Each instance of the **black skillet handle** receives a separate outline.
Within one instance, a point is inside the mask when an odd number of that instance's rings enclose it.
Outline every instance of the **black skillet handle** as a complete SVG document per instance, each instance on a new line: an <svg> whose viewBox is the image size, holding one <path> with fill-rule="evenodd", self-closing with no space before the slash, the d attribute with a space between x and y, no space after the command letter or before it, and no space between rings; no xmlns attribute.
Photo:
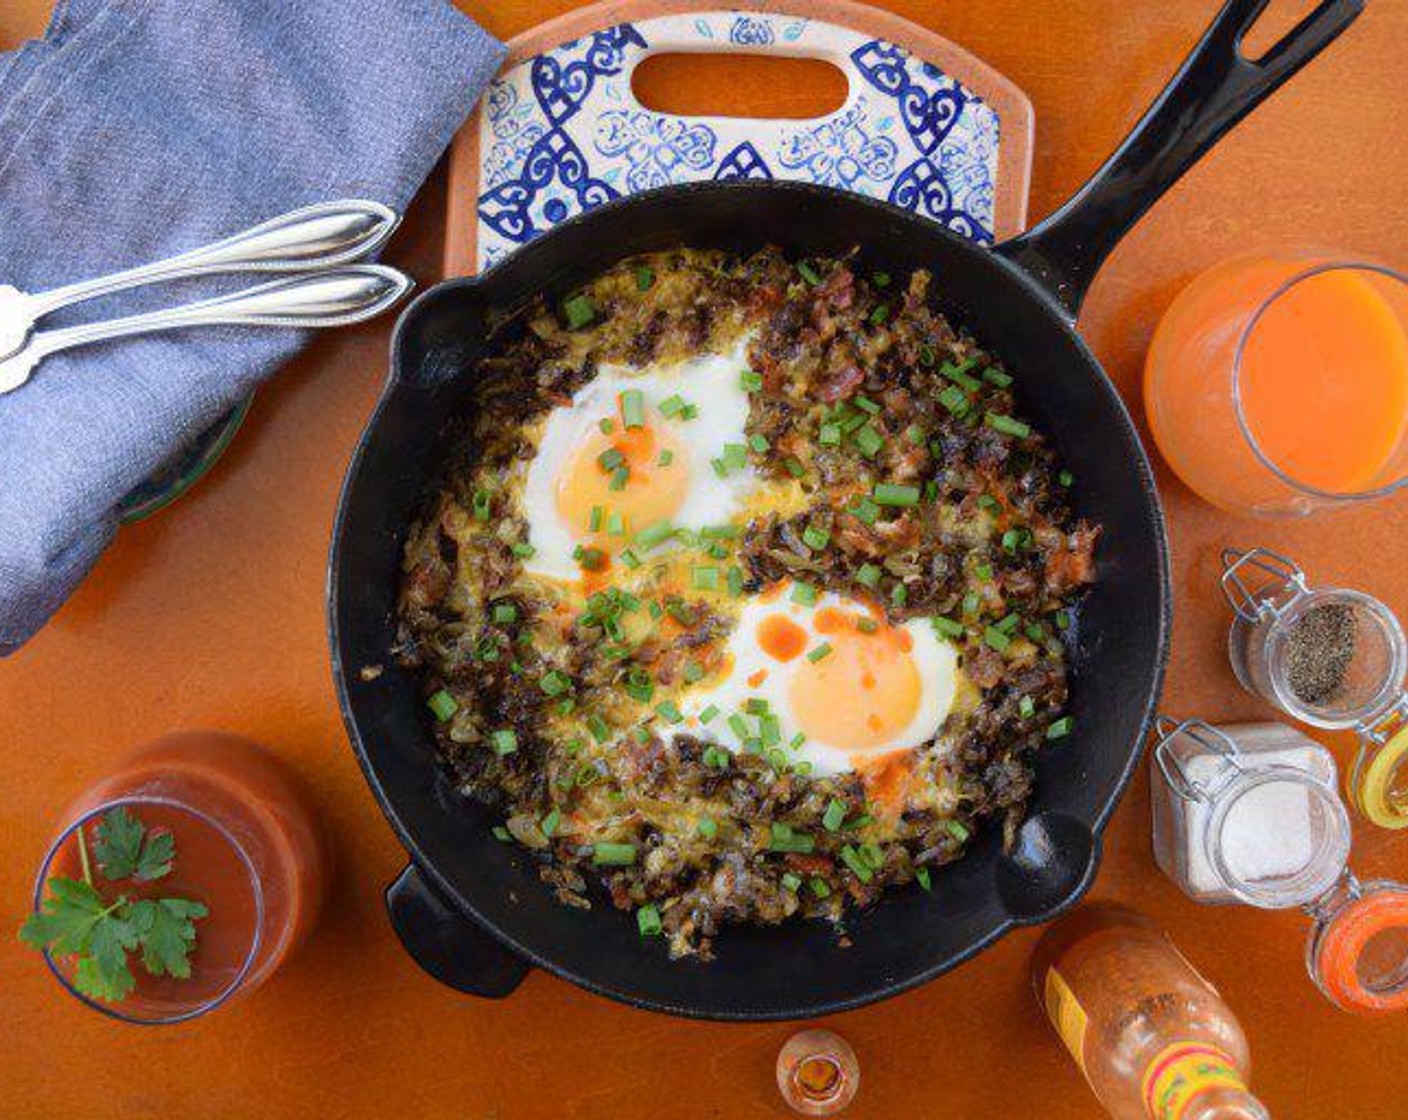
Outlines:
<svg viewBox="0 0 1408 1120"><path fill-rule="evenodd" d="M1121 145L1067 203L1031 230L995 248L1033 277L1074 320L1097 269L1130 227L1216 141L1331 42L1361 13L1366 0L1325 0L1258 60L1252 62L1240 53L1241 41L1270 0L1228 0L1196 48Z"/></svg>
<svg viewBox="0 0 1408 1120"><path fill-rule="evenodd" d="M531 966L496 940L473 921L456 911L411 863L387 889L385 897L393 929L410 955L423 970L440 982L465 993L488 998L502 998L514 992Z"/></svg>

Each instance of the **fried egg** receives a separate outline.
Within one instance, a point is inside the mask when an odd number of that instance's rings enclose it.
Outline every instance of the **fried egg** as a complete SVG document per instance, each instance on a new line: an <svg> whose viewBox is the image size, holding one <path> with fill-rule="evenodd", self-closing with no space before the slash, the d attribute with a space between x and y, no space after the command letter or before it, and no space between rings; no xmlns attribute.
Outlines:
<svg viewBox="0 0 1408 1120"><path fill-rule="evenodd" d="M784 582L745 603L725 648L721 678L706 680L679 704L691 732L733 751L782 749L790 766L805 761L814 775L825 776L852 771L881 756L925 745L938 734L954 703L960 674L956 649L937 634L926 619L892 626L876 607L832 593L818 594Z"/></svg>
<svg viewBox="0 0 1408 1120"><path fill-rule="evenodd" d="M563 580L580 578L587 549L611 558L630 546L641 529L667 522L676 528L696 529L728 522L757 483L755 472L745 463L749 399L740 377L748 368L746 335L731 351L669 364L657 363L638 368L602 363L597 376L580 388L569 403L550 412L526 479L523 502L533 554L523 562L526 573Z"/></svg>

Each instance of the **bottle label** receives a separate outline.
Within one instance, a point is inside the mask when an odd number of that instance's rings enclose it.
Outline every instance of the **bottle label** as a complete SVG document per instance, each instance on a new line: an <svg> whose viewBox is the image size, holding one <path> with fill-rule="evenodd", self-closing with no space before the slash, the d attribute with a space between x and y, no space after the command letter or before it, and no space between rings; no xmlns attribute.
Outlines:
<svg viewBox="0 0 1408 1120"><path fill-rule="evenodd" d="M1044 983L1044 1003L1049 1018L1064 1044L1082 1071L1086 1073L1083 1053L1083 1045L1088 1022L1088 1015L1064 979L1056 968L1052 967L1047 970Z"/></svg>
<svg viewBox="0 0 1408 1120"><path fill-rule="evenodd" d="M1148 1116L1153 1120L1182 1120L1193 1100L1203 1093L1216 1088L1228 1088L1246 1091L1246 1085L1236 1067L1235 1059L1217 1046L1201 1042L1184 1041L1172 1044L1160 1051L1147 1067L1142 1082L1142 1096Z"/></svg>

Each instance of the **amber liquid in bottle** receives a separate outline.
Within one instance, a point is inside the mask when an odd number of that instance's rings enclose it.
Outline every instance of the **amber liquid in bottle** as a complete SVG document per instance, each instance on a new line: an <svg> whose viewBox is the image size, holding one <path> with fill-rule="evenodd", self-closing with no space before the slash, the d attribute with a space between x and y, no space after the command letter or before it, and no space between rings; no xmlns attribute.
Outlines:
<svg viewBox="0 0 1408 1120"><path fill-rule="evenodd" d="M1050 929L1038 944L1032 961L1036 996L1103 1106L1115 1120L1267 1120L1268 1112L1246 1088L1250 1066L1247 1042L1239 1023L1217 992L1192 967L1158 927L1139 914L1115 905L1085 906Z"/></svg>

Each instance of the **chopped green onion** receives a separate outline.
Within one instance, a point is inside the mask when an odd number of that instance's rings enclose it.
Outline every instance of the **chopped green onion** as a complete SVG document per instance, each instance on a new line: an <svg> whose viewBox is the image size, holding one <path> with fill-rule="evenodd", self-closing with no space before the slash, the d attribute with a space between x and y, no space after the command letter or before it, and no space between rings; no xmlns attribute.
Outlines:
<svg viewBox="0 0 1408 1120"><path fill-rule="evenodd" d="M996 624L996 628L1005 634L1010 635L1015 631L1020 624L1021 620L1019 615L1015 613L1010 613Z"/></svg>
<svg viewBox="0 0 1408 1120"><path fill-rule="evenodd" d="M826 423L821 425L818 438L820 444L828 446L840 445L842 436L842 430L840 426L832 423Z"/></svg>
<svg viewBox="0 0 1408 1120"><path fill-rule="evenodd" d="M608 560L605 552L600 548L579 546L574 550L573 557L581 568L587 571L601 571L606 567Z"/></svg>
<svg viewBox="0 0 1408 1120"><path fill-rule="evenodd" d="M611 478L608 487L611 491L618 492L624 490L629 477L629 468L623 465L612 472Z"/></svg>
<svg viewBox="0 0 1408 1120"><path fill-rule="evenodd" d="M767 452L770 447L769 441L762 435L758 433L754 433L748 437L748 443L754 452L761 455Z"/></svg>
<svg viewBox="0 0 1408 1120"><path fill-rule="evenodd" d="M856 500L848 509L849 513L865 524L872 525L878 520L880 513L880 508L871 498L863 496Z"/></svg>
<svg viewBox="0 0 1408 1120"><path fill-rule="evenodd" d="M932 347L928 343L921 345L919 352L919 359L922 365L932 366L936 360L936 356Z"/></svg>
<svg viewBox="0 0 1408 1120"><path fill-rule="evenodd" d="M481 522L487 522L490 517L491 495L487 490L481 488L475 490L472 496L472 509L474 518Z"/></svg>
<svg viewBox="0 0 1408 1120"><path fill-rule="evenodd" d="M879 624L875 619L867 617L857 619L856 626L858 630L863 633L873 633L877 632L879 628Z"/></svg>
<svg viewBox="0 0 1408 1120"><path fill-rule="evenodd" d="M611 435L614 431L615 426L614 422L611 418L607 417L601 419L598 423L599 430L605 435Z"/></svg>
<svg viewBox="0 0 1408 1120"><path fill-rule="evenodd" d="M1011 644L1011 639L1004 633L992 625L985 627L984 634L984 640L986 644L998 652L1005 652Z"/></svg>
<svg viewBox="0 0 1408 1120"><path fill-rule="evenodd" d="M822 282L822 278L810 264L806 261L799 261L796 266L798 272L809 285L814 286L819 286Z"/></svg>
<svg viewBox="0 0 1408 1120"><path fill-rule="evenodd" d="M623 465L625 461L624 456L619 449L612 447L599 454L596 461L603 472L610 473Z"/></svg>
<svg viewBox="0 0 1408 1120"><path fill-rule="evenodd" d="M786 822L772 822L771 827L769 849L775 851L806 854L814 851L814 838L807 833L795 832Z"/></svg>
<svg viewBox="0 0 1408 1120"><path fill-rule="evenodd" d="M1074 721L1072 717L1066 716L1051 723L1046 730L1046 739L1051 740L1062 738L1068 735L1072 729Z"/></svg>
<svg viewBox="0 0 1408 1120"><path fill-rule="evenodd" d="M510 729L502 729L491 732L491 744L495 753L501 757L514 753L517 749L517 741L515 732Z"/></svg>
<svg viewBox="0 0 1408 1120"><path fill-rule="evenodd" d="M826 881L820 878L812 878L809 882L809 886L815 896L820 899L825 899L831 894L831 890Z"/></svg>
<svg viewBox="0 0 1408 1120"><path fill-rule="evenodd" d="M1057 479L1059 484L1064 487L1070 487L1074 481L1074 475L1068 470L1064 469L1058 472Z"/></svg>
<svg viewBox="0 0 1408 1120"><path fill-rule="evenodd" d="M960 417L968 412L970 405L969 399L962 389L955 385L950 385L937 395L938 402L952 414Z"/></svg>
<svg viewBox="0 0 1408 1120"><path fill-rule="evenodd" d="M516 542L509 547L513 555L520 558L530 558L535 555L535 551L534 547L526 542Z"/></svg>
<svg viewBox="0 0 1408 1120"><path fill-rule="evenodd" d="M648 703L654 696L654 683L649 673L645 669L637 667L628 671L625 677L623 686L626 692L631 698L643 703Z"/></svg>
<svg viewBox="0 0 1408 1120"><path fill-rule="evenodd" d="M990 564L985 563L979 563L974 566L974 573L977 578L985 582L992 582L993 574Z"/></svg>
<svg viewBox="0 0 1408 1120"><path fill-rule="evenodd" d="M743 370L740 374L739 381L740 387L746 392L752 393L761 390L763 383L762 375L756 371L750 370Z"/></svg>
<svg viewBox="0 0 1408 1120"><path fill-rule="evenodd" d="M577 294L564 301L563 310L569 329L575 330L585 326L593 321L596 317L597 311L591 300L584 294Z"/></svg>
<svg viewBox="0 0 1408 1120"><path fill-rule="evenodd" d="M801 479L805 473L805 468L801 461L794 456L789 456L783 460L783 466L792 477Z"/></svg>
<svg viewBox="0 0 1408 1120"><path fill-rule="evenodd" d="M623 564L629 569L633 570L639 568L641 564L639 557L633 550L627 549L621 553L620 558Z"/></svg>
<svg viewBox="0 0 1408 1120"><path fill-rule="evenodd" d="M674 724L680 723L684 718L678 707L674 702L667 700L655 706L655 710L658 715L669 723Z"/></svg>
<svg viewBox="0 0 1408 1120"><path fill-rule="evenodd" d="M960 364L945 362L940 368L941 375L958 385L969 391L976 391L981 388L981 383L976 379L968 375L966 371L973 364L971 360Z"/></svg>
<svg viewBox="0 0 1408 1120"><path fill-rule="evenodd" d="M869 322L873 325L879 326L885 322L889 315L890 310L888 305L881 304L874 309L869 317Z"/></svg>
<svg viewBox="0 0 1408 1120"><path fill-rule="evenodd" d="M928 866L921 866L916 868L915 873L915 878L921 888L927 892L931 890L932 886L931 874Z"/></svg>
<svg viewBox="0 0 1408 1120"><path fill-rule="evenodd" d="M598 713L591 713L587 721L588 729L596 740L603 743L609 738L610 730L604 719Z"/></svg>
<svg viewBox="0 0 1408 1120"><path fill-rule="evenodd" d="M800 877L791 872L787 872L781 877L780 882L783 888L791 892L796 893L802 884Z"/></svg>
<svg viewBox="0 0 1408 1120"><path fill-rule="evenodd" d="M699 834L707 839L711 839L716 836L718 829L717 823L712 818L704 818L698 823L697 830Z"/></svg>
<svg viewBox="0 0 1408 1120"><path fill-rule="evenodd" d="M982 371L982 379L999 388L1004 388L1009 387L1012 383L1012 377L1006 373L993 367L988 367Z"/></svg>
<svg viewBox="0 0 1408 1120"><path fill-rule="evenodd" d="M1001 433L1018 438L1027 438L1031 432L1030 426L1023 422L1002 414L988 412L985 416L985 421L988 426Z"/></svg>
<svg viewBox="0 0 1408 1120"><path fill-rule="evenodd" d="M619 405L624 426L627 430L644 428L645 423L645 408L644 395L640 389L626 389L619 394Z"/></svg>
<svg viewBox="0 0 1408 1120"><path fill-rule="evenodd" d="M921 447L926 443L926 434L923 428L916 424L913 424L906 428L905 435L910 442Z"/></svg>
<svg viewBox="0 0 1408 1120"><path fill-rule="evenodd" d="M603 507L597 505L592 507L589 519L589 531L594 533L600 531L605 515L605 511Z"/></svg>
<svg viewBox="0 0 1408 1120"><path fill-rule="evenodd" d="M732 597L738 597L742 593L744 581L744 574L739 566L733 565L728 570L726 577L728 593Z"/></svg>
<svg viewBox="0 0 1408 1120"><path fill-rule="evenodd" d="M818 662L828 656L832 651L832 647L827 643L824 642L810 651L806 655L808 661L814 663Z"/></svg>
<svg viewBox="0 0 1408 1120"><path fill-rule="evenodd" d="M445 722L451 719L458 710L458 705L453 696L444 688L431 695L426 703L439 722Z"/></svg>
<svg viewBox="0 0 1408 1120"><path fill-rule="evenodd" d="M697 417L699 411L697 406L692 403L686 403L680 413L680 419L684 421L690 421Z"/></svg>
<svg viewBox="0 0 1408 1120"><path fill-rule="evenodd" d="M908 595L907 588L903 583L896 583L891 592L891 600L893 604L898 607L902 607L906 604Z"/></svg>
<svg viewBox="0 0 1408 1120"><path fill-rule="evenodd" d="M882 568L872 563L867 562L862 564L855 574L856 581L873 590L878 584L882 575Z"/></svg>
<svg viewBox="0 0 1408 1120"><path fill-rule="evenodd" d="M652 287L655 277L653 270L647 266L640 266L635 271L635 280L638 291L645 291Z"/></svg>
<svg viewBox="0 0 1408 1120"><path fill-rule="evenodd" d="M712 566L694 566L691 573L693 588L699 590L716 590L719 586L719 568Z"/></svg>
<svg viewBox="0 0 1408 1120"><path fill-rule="evenodd" d="M540 827L545 836L550 837L554 835L560 823L561 817L560 810L555 806L549 813L545 815L540 823Z"/></svg>
<svg viewBox="0 0 1408 1120"><path fill-rule="evenodd" d="M858 394L853 399L853 403L862 410L872 415L877 415L881 410L881 406L875 402L864 396Z"/></svg>
<svg viewBox="0 0 1408 1120"><path fill-rule="evenodd" d="M623 536L625 532L625 520L622 514L612 512L607 519L607 531L609 535L616 536Z"/></svg>
<svg viewBox="0 0 1408 1120"><path fill-rule="evenodd" d="M662 468L670 466L672 464L674 457L673 451L669 449L665 449L660 452L656 463Z"/></svg>
<svg viewBox="0 0 1408 1120"><path fill-rule="evenodd" d="M624 866L634 864L637 852L635 845L627 843L595 842L593 846L593 863L597 865L610 866Z"/></svg>
<svg viewBox="0 0 1408 1120"><path fill-rule="evenodd" d="M768 714L770 707L769 703L765 698L757 697L750 697L745 704L745 710L748 714L755 715L763 715Z"/></svg>
<svg viewBox="0 0 1408 1120"><path fill-rule="evenodd" d="M950 638L961 637L965 631L964 626L959 622L943 616L938 616L931 619L932 626L941 637Z"/></svg>
<svg viewBox="0 0 1408 1120"><path fill-rule="evenodd" d="M872 496L875 503L881 506L901 507L912 506L918 503L920 495L919 487L884 483L874 485Z"/></svg>
<svg viewBox="0 0 1408 1120"><path fill-rule="evenodd" d="M695 683L704 677L705 673L704 667L697 661L689 660L685 662L682 671L682 677L685 683Z"/></svg>
<svg viewBox="0 0 1408 1120"><path fill-rule="evenodd" d="M685 400L677 393L662 400L659 406L660 413L667 418L673 418L683 412L687 406Z"/></svg>
<svg viewBox="0 0 1408 1120"><path fill-rule="evenodd" d="M1035 706L1034 702L1030 696L1021 696L1019 703L1019 713L1023 719L1027 719L1031 718L1035 711Z"/></svg>
<svg viewBox="0 0 1408 1120"><path fill-rule="evenodd" d="M500 825L495 825L491 830L492 835L501 842L512 842L512 837L506 828Z"/></svg>
<svg viewBox="0 0 1408 1120"><path fill-rule="evenodd" d="M829 532L825 529L818 526L809 525L802 531L802 541L810 548L818 551L824 549L830 541Z"/></svg>
<svg viewBox="0 0 1408 1120"><path fill-rule="evenodd" d="M747 454L748 448L743 444L731 442L726 442L723 446L720 458L726 470L740 470L747 466Z"/></svg>
<svg viewBox="0 0 1408 1120"><path fill-rule="evenodd" d="M641 936L646 937L659 935L662 931L662 921L657 907L653 904L646 904L639 908L636 913L638 929Z"/></svg>
<svg viewBox="0 0 1408 1120"><path fill-rule="evenodd" d="M1000 511L1002 507L1001 502L992 495L984 493L978 497L976 501L979 508L991 513L996 513Z"/></svg>
<svg viewBox="0 0 1408 1120"><path fill-rule="evenodd" d="M959 821L950 819L944 822L945 827L954 838L961 843L966 841L971 835L970 830L963 824Z"/></svg>
<svg viewBox="0 0 1408 1120"><path fill-rule="evenodd" d="M822 818L823 825L829 832L835 832L839 830L846 817L847 807L845 803L833 797L828 803Z"/></svg>
<svg viewBox="0 0 1408 1120"><path fill-rule="evenodd" d="M852 438L863 455L868 458L873 458L884 446L884 438L871 426L867 424L856 431Z"/></svg>
<svg viewBox="0 0 1408 1120"><path fill-rule="evenodd" d="M966 618L974 616L978 613L980 605L980 596L976 593L970 592L964 596L962 603L962 611Z"/></svg>
<svg viewBox="0 0 1408 1120"><path fill-rule="evenodd" d="M511 623L517 619L517 609L515 605L511 603L499 603L494 605L492 615L494 622L499 623Z"/></svg>
<svg viewBox="0 0 1408 1120"><path fill-rule="evenodd" d="M847 844L841 849L840 854L842 860L855 876L863 883L869 883L873 877L873 872L855 848Z"/></svg>
<svg viewBox="0 0 1408 1120"><path fill-rule="evenodd" d="M1055 613L1054 618L1055 624L1058 629L1063 631L1069 628L1070 622L1070 618L1068 612L1062 610Z"/></svg>
<svg viewBox="0 0 1408 1120"><path fill-rule="evenodd" d="M649 524L636 535L635 543L644 549L652 549L670 539L674 533L674 528L668 520L660 520Z"/></svg>
<svg viewBox="0 0 1408 1120"><path fill-rule="evenodd" d="M729 524L706 526L699 530L700 537L704 539L736 539L742 535L741 527Z"/></svg>
<svg viewBox="0 0 1408 1120"><path fill-rule="evenodd" d="M815 586L804 582L795 583L790 596L791 601L804 605L812 605L816 602L817 590Z"/></svg>
<svg viewBox="0 0 1408 1120"><path fill-rule="evenodd" d="M571 679L561 671L554 669L543 676L539 681L540 687L545 694L551 697L560 696L571 689Z"/></svg>

